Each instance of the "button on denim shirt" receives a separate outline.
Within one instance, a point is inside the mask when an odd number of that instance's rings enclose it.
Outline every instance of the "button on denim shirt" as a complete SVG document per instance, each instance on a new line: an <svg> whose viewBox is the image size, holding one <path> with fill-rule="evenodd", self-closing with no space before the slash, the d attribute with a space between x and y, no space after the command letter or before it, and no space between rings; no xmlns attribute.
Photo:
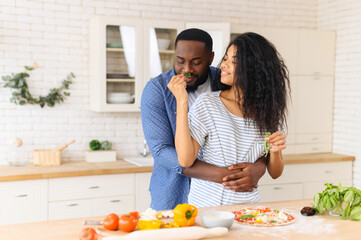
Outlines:
<svg viewBox="0 0 361 240"><path fill-rule="evenodd" d="M176 100L174 96L166 86L175 74L174 69L172 69L167 72L163 73L149 81L146 85L143 91L141 101L141 115L144 134L151 153L154 160L154 165L149 189L151 194L151 208L158 210L172 209L178 204L187 203L188 196L190 185L190 178L186 176L182 175L183 169L178 162L177 154L175 148L174 142L176 127ZM209 67L209 73L212 91L217 90L214 86L214 80L219 74L219 70L213 67Z"/></svg>

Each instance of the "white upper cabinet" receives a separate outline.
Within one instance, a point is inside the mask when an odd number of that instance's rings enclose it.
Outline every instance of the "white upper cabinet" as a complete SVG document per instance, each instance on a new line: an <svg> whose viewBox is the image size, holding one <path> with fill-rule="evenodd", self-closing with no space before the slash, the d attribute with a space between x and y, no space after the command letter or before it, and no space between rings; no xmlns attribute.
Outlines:
<svg viewBox="0 0 361 240"><path fill-rule="evenodd" d="M220 64L223 57L225 53L226 48L228 45L230 41L230 24L228 23L216 23L196 22L188 22L190 23L186 23L186 28L198 28L203 30L209 33L212 38L213 42L214 59L212 63L212 66L216 67Z"/></svg>
<svg viewBox="0 0 361 240"><path fill-rule="evenodd" d="M299 30L299 35L298 54L299 58L298 65L298 75L327 75L332 76L334 75L335 53L335 46L336 36L335 32L328 31L310 30L303 30Z"/></svg>
<svg viewBox="0 0 361 240"><path fill-rule="evenodd" d="M142 59L143 49L143 31L142 20L127 19L114 17L96 17L90 20L89 38L90 64L90 110L101 112L118 112L122 111L131 112L140 111L140 98L143 87L142 79L143 79Z"/></svg>
<svg viewBox="0 0 361 240"><path fill-rule="evenodd" d="M184 28L184 22L169 21L151 20L144 20L143 28L144 30L143 36L144 54L143 58L144 80L144 86L151 79L157 76L162 73L167 71L173 68L175 47L175 41L177 36Z"/></svg>

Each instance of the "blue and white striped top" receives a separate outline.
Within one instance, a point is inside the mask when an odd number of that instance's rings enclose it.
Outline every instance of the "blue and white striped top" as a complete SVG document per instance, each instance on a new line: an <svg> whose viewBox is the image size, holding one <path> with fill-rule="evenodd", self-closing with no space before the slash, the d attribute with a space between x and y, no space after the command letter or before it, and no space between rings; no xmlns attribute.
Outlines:
<svg viewBox="0 0 361 240"><path fill-rule="evenodd" d="M245 162L253 163L266 152L263 146L264 136L260 135L257 127L253 121L246 122L246 119L234 115L228 111L219 98L220 91L215 92L207 92L198 97L189 112L188 118L191 136L200 144L201 148L198 155L198 159L220 167L223 167L238 163ZM258 188L251 192L234 192L228 189L224 188L221 184L192 178L190 192L188 198L189 203L199 207L204 207L226 205L244 203L257 202L259 198Z"/></svg>

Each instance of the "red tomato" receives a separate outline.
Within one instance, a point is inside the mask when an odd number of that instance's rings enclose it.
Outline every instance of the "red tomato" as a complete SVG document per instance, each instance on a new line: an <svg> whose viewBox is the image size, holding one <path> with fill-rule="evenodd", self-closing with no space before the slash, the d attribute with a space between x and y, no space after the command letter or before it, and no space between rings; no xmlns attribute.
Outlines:
<svg viewBox="0 0 361 240"><path fill-rule="evenodd" d="M112 214L107 215L103 221L103 227L108 230L117 230L119 226L119 216L116 214L112 213Z"/></svg>
<svg viewBox="0 0 361 240"><path fill-rule="evenodd" d="M134 216L128 215L121 215L119 219L119 228L123 231L127 232L131 232L134 231L137 225L137 220Z"/></svg>
<svg viewBox="0 0 361 240"><path fill-rule="evenodd" d="M139 218L139 214L136 210L135 212L132 212L128 213L128 215L133 216L137 219Z"/></svg>
<svg viewBox="0 0 361 240"><path fill-rule="evenodd" d="M94 229L92 228L85 228L80 232L79 239L82 240L96 240L98 239L98 235Z"/></svg>

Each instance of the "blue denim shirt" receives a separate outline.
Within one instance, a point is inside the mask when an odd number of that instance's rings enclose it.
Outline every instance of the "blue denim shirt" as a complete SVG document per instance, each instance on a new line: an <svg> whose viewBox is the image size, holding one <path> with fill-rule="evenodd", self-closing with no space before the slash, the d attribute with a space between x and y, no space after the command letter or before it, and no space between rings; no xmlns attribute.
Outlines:
<svg viewBox="0 0 361 240"><path fill-rule="evenodd" d="M176 100L174 96L166 86L175 74L173 69L161 74L148 82L143 91L141 101L141 115L144 134L151 153L154 160L154 165L149 189L151 194L151 208L158 210L172 209L178 204L183 203L187 203L190 184L190 178L182 175L183 169L178 162L177 155L175 148L174 141L176 126ZM215 67L209 67L209 74L211 81L211 87L214 91L214 82L215 78L219 73Z"/></svg>

